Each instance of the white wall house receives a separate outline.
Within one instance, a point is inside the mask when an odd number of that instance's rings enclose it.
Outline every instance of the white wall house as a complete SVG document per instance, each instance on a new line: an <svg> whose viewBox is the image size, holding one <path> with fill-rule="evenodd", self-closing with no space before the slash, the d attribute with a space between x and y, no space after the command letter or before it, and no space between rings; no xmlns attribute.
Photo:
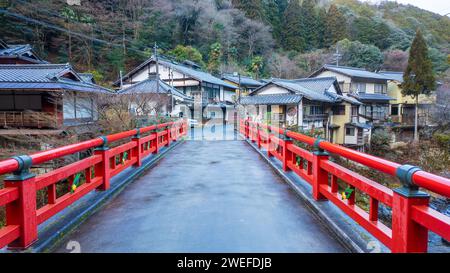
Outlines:
<svg viewBox="0 0 450 273"><path fill-rule="evenodd" d="M389 79L387 76L358 68L332 65L324 65L322 68L312 74L310 78L334 76L337 79L341 89L344 94L348 94L362 102L363 106L359 108L359 114L362 122L378 123L386 121L389 116L389 102L394 99L387 95L387 84Z"/></svg>
<svg viewBox="0 0 450 273"><path fill-rule="evenodd" d="M182 94L193 99L193 103L186 104L182 102L176 103L172 109L179 109L181 104L188 106L191 112L193 118L198 119L209 118L215 114L209 113L212 105L214 105L221 108L224 113L234 108L235 86L201 70L197 65L189 61L182 64L165 58L158 58L157 62L155 58L151 57L134 69L128 73L120 80L113 84L119 88L122 83L122 90L130 86L149 79L149 75L153 75L159 72L159 78L171 87L176 89Z"/></svg>

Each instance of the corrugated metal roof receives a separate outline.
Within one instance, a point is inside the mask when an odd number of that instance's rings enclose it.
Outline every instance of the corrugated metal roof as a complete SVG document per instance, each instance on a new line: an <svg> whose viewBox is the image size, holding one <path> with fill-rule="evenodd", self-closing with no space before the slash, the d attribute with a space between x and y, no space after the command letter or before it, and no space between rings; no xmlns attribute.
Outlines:
<svg viewBox="0 0 450 273"><path fill-rule="evenodd" d="M328 70L332 71L352 77L361 78L371 79L382 80L389 80L389 77L373 72L371 72L361 68L350 67L342 66L338 66L326 64L318 71L312 74L312 76L316 75L319 72L324 70Z"/></svg>
<svg viewBox="0 0 450 273"><path fill-rule="evenodd" d="M119 91L120 94L128 94L147 93L151 93L172 94L181 98L189 101L194 100L175 88L169 85L163 81L154 79L148 79L132 85ZM157 88L157 83L159 83L159 88Z"/></svg>
<svg viewBox="0 0 450 273"><path fill-rule="evenodd" d="M240 80L241 86L251 86L255 87L263 85L263 83L250 77L240 75ZM232 82L233 82L237 84L239 83L239 76L236 76L228 74L223 74L225 75L221 78Z"/></svg>
<svg viewBox="0 0 450 273"><path fill-rule="evenodd" d="M348 123L345 125L349 126L353 126L358 128L367 129L371 129L372 127L372 125L364 123Z"/></svg>
<svg viewBox="0 0 450 273"><path fill-rule="evenodd" d="M16 64L12 65L0 65L0 89L63 89L75 91L92 92L110 92L109 89L90 83L84 82L81 78L72 68L69 64ZM63 77L62 76L70 72L75 78L75 80Z"/></svg>
<svg viewBox="0 0 450 273"><path fill-rule="evenodd" d="M396 82L403 83L403 72L387 71L380 71L378 73L387 77L391 80L398 81Z"/></svg>
<svg viewBox="0 0 450 273"><path fill-rule="evenodd" d="M261 95L249 96L241 97L240 103L244 105L278 105L293 104L297 104L301 101L302 97L301 95L295 94L272 94L270 95Z"/></svg>
<svg viewBox="0 0 450 273"><path fill-rule="evenodd" d="M355 98L363 102L368 101L368 102L373 101L384 101L389 102L390 100L394 100L394 99L384 94L380 94L364 93L359 93L357 94L352 94Z"/></svg>

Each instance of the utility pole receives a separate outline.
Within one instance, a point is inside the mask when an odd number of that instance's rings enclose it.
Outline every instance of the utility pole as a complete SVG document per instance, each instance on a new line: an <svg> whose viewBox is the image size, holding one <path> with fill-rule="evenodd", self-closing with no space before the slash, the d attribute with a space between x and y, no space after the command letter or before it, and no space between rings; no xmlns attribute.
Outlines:
<svg viewBox="0 0 450 273"><path fill-rule="evenodd" d="M159 93L159 79L160 81L159 72L159 64L157 48L157 44L155 41L154 48L154 55L156 66L156 91L158 95Z"/></svg>
<svg viewBox="0 0 450 273"><path fill-rule="evenodd" d="M339 52L339 49L337 44L336 47L336 53L332 55L335 57L336 61L336 66L339 66L339 61L342 56Z"/></svg>
<svg viewBox="0 0 450 273"><path fill-rule="evenodd" d="M121 90L123 86L122 71L122 70L119 71L120 84L120 88Z"/></svg>

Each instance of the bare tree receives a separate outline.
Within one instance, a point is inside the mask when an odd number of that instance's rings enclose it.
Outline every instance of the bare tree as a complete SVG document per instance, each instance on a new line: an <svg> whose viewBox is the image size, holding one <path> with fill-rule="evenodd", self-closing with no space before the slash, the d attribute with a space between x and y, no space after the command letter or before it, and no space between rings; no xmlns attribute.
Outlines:
<svg viewBox="0 0 450 273"><path fill-rule="evenodd" d="M269 60L268 67L270 72L273 77L280 78L290 79L297 78L302 75L302 71L301 70L298 66L295 61L291 59L287 56L283 54L276 53L274 54L273 54Z"/></svg>

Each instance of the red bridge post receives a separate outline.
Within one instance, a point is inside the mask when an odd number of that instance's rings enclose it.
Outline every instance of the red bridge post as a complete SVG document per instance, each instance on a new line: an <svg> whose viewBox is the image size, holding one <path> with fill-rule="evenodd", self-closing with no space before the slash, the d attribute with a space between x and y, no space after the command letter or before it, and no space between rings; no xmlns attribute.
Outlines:
<svg viewBox="0 0 450 273"><path fill-rule="evenodd" d="M5 188L17 188L20 197L15 201L6 205L6 225L16 225L20 226L20 237L15 241L8 245L10 249L24 249L29 247L32 243L36 241L38 237L36 209L36 190L35 175L28 171L32 164L32 158L26 155L13 157L19 164L19 169L12 175L5 178Z"/></svg>
<svg viewBox="0 0 450 273"><path fill-rule="evenodd" d="M323 140L318 137L314 143L314 148L312 165L313 181L312 185L313 197L316 200L326 200L326 197L320 193L320 185L328 185L328 173L320 167L320 162L329 159L329 154L320 148L320 144Z"/></svg>
<svg viewBox="0 0 450 273"><path fill-rule="evenodd" d="M267 155L269 158L272 157L271 150L271 137L270 135L271 131L269 125L267 128Z"/></svg>
<svg viewBox="0 0 450 273"><path fill-rule="evenodd" d="M260 127L259 123L256 123L257 135L257 145L259 150L261 147L261 140L260 131Z"/></svg>
<svg viewBox="0 0 450 273"><path fill-rule="evenodd" d="M157 130L155 130L152 134L156 137L153 140L154 145L155 149L153 153L154 154L158 154L159 150L159 138Z"/></svg>
<svg viewBox="0 0 450 273"><path fill-rule="evenodd" d="M288 145L292 144L292 140L291 138L287 136L287 131L288 130L284 129L283 134L283 171L289 171L288 163L289 161L292 162L293 160L293 154L292 152L288 150Z"/></svg>
<svg viewBox="0 0 450 273"><path fill-rule="evenodd" d="M166 132L167 142L166 146L169 147L171 142L171 128L169 124L166 129Z"/></svg>
<svg viewBox="0 0 450 273"><path fill-rule="evenodd" d="M394 190L392 212L392 238L393 242L392 247L392 252L398 253L427 252L428 236L428 229L413 220L412 215L413 206L422 205L428 206L430 195L424 192L419 191L419 188L412 181L412 177L415 172L420 171L418 167L407 165L403 165L397 169L397 176L403 185L402 187Z"/></svg>
<svg viewBox="0 0 450 273"><path fill-rule="evenodd" d="M135 130L137 131L136 135L132 138L132 141L135 142L136 146L132 151L132 157L136 157L136 161L135 166L140 167L142 164L142 145L141 140L140 129L138 128Z"/></svg>
<svg viewBox="0 0 450 273"><path fill-rule="evenodd" d="M99 173L101 176L103 181L102 185L99 186L98 190L104 191L109 189L110 185L110 164L109 147L107 146L108 142L107 137L103 136L99 137L103 140L103 142L102 146L95 148L94 153L96 155L101 155L102 157L102 162L96 165L95 168L95 176L99 176Z"/></svg>

